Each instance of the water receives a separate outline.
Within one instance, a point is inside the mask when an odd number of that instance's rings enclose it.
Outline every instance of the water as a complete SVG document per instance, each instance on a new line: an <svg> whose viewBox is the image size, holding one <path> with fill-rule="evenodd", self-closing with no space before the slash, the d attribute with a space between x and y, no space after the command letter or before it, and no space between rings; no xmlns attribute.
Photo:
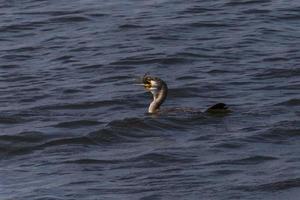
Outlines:
<svg viewBox="0 0 300 200"><path fill-rule="evenodd" d="M263 0L173 1L169 0L129 1L64 0L44 1L31 0L17 1L2 1L0 3L0 163L0 199L10 200L31 199L65 200L82 199L226 199L298 199L300 194L300 125L299 121L300 111L300 50L300 5L299 1ZM197 115L148 116L145 112L152 97L135 81L147 71L167 82L170 90L168 98L162 107L192 107L204 109L217 102L226 102L234 112L225 116Z"/></svg>

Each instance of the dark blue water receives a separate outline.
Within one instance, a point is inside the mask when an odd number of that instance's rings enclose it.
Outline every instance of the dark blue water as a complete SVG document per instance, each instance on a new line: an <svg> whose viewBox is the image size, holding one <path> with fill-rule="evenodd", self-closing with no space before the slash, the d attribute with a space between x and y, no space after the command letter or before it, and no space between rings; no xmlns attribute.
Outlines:
<svg viewBox="0 0 300 200"><path fill-rule="evenodd" d="M0 0L0 199L7 200L39 199L56 200L86 199L90 200L107 199L211 199L215 200L250 199L299 199L300 193L300 93L300 5L299 1L261 0L174 1L168 0L129 1L63 0L44 1L36 0L10 1ZM204 109L217 102L226 102L234 112L228 115L188 115L184 114L152 116L145 114L152 97L135 81L147 71L168 83L169 97L162 107L191 107Z"/></svg>

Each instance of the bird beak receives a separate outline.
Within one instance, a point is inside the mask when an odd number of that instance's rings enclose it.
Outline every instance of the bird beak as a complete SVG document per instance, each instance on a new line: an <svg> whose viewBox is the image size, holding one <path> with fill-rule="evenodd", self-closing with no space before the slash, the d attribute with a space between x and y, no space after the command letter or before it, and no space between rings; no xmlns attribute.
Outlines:
<svg viewBox="0 0 300 200"><path fill-rule="evenodd" d="M149 90L151 87L151 82L150 84L148 83L144 83L144 88Z"/></svg>
<svg viewBox="0 0 300 200"><path fill-rule="evenodd" d="M133 85L144 86L145 89L147 89L151 88L151 83L142 83L138 84L135 84Z"/></svg>

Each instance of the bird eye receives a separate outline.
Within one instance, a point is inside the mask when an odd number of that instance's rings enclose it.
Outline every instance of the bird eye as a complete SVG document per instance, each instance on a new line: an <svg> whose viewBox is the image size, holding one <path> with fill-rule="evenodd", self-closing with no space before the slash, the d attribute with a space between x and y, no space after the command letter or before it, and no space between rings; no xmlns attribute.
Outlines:
<svg viewBox="0 0 300 200"><path fill-rule="evenodd" d="M151 78L149 77L145 77L143 81L145 84L150 84L151 80Z"/></svg>

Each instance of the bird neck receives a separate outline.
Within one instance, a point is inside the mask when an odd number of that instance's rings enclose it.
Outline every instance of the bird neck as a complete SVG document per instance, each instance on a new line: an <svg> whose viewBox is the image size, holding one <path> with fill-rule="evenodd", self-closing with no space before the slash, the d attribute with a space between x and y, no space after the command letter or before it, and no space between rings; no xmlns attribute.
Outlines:
<svg viewBox="0 0 300 200"><path fill-rule="evenodd" d="M148 113L154 113L158 112L160 107L165 100L167 96L168 89L166 84L163 81L162 84L160 88L155 90L152 90L151 92L153 96L153 100L150 104L149 108L148 109Z"/></svg>

